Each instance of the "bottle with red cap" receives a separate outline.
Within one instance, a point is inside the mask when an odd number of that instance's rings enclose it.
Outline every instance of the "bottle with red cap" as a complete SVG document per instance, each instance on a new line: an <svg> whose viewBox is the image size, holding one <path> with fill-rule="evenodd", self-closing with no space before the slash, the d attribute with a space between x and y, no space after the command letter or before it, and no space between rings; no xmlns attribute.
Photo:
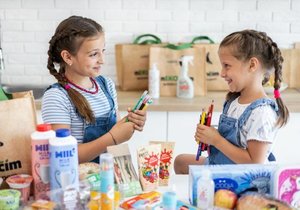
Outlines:
<svg viewBox="0 0 300 210"><path fill-rule="evenodd" d="M35 200L42 199L49 200L50 183L49 162L49 139L53 138L55 137L55 133L52 129L50 124L40 124L36 126L36 131L31 134L32 168L32 174L34 182L34 194Z"/></svg>

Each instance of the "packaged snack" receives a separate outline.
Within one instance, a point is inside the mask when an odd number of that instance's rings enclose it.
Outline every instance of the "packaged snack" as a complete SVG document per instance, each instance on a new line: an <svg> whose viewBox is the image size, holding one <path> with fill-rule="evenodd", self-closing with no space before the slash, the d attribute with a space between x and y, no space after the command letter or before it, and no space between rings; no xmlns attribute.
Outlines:
<svg viewBox="0 0 300 210"><path fill-rule="evenodd" d="M147 207L148 206L154 203L159 201L160 199L161 194L159 192L153 191L149 191L151 192L144 193L127 200L122 203L121 203L120 207L124 208L125 209L146 209Z"/></svg>
<svg viewBox="0 0 300 210"><path fill-rule="evenodd" d="M112 154L113 154L114 158L114 171L116 187L120 193L122 198L123 197L127 197L136 195L142 193L142 189L135 169L133 165L131 155L129 149L128 144L119 144L121 145L116 145L107 147L107 151Z"/></svg>
<svg viewBox="0 0 300 210"><path fill-rule="evenodd" d="M298 166L286 166L284 167L280 167L276 172L274 176L274 193L275 197L289 204L293 207L298 208L296 209L300 208L300 167Z"/></svg>
<svg viewBox="0 0 300 210"><path fill-rule="evenodd" d="M170 175L173 163L173 159L175 142L157 141L151 141L148 143L153 144L160 144L161 146L160 164L159 171L159 186L168 186L170 177Z"/></svg>
<svg viewBox="0 0 300 210"><path fill-rule="evenodd" d="M190 201L193 205L197 205L197 182L201 175L201 171L206 168L211 170L213 180L215 184L215 191L222 189L226 189L230 190L234 192L238 195L246 191L255 191L264 194L270 194L270 189L273 183L271 177L275 173L277 166L272 164L230 164L226 165L205 165L201 166L195 165L189 166L189 197Z"/></svg>
<svg viewBox="0 0 300 210"><path fill-rule="evenodd" d="M79 180L83 180L85 179L92 174L96 173L99 174L100 172L100 165L98 163L90 162L85 162L87 163L83 163L79 164L78 171L79 169Z"/></svg>
<svg viewBox="0 0 300 210"><path fill-rule="evenodd" d="M257 209L264 210L288 210L292 210L292 208L287 204L281 201L270 197L271 196L264 195L257 193L248 193L239 198L236 209L239 210L259 210Z"/></svg>
<svg viewBox="0 0 300 210"><path fill-rule="evenodd" d="M159 181L159 171L160 157L161 145L159 144L152 144L154 145L149 145L141 147L137 150L139 176L142 187L144 191L149 191L154 190L158 187Z"/></svg>
<svg viewBox="0 0 300 210"><path fill-rule="evenodd" d="M53 210L56 204L55 203L51 201L45 200L39 199L41 200L38 200L32 203L31 206L34 209L41 210L39 209L48 210Z"/></svg>

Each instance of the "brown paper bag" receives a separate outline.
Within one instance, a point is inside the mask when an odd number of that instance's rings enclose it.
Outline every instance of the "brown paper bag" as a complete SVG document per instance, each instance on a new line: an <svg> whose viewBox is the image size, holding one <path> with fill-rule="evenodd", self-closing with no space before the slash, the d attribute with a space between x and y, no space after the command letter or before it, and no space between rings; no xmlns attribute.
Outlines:
<svg viewBox="0 0 300 210"><path fill-rule="evenodd" d="M32 91L25 92L13 93L13 99L0 102L0 170L0 176L5 178L13 174L19 174L23 173L27 174L31 174L31 138L30 134L35 131L36 125L37 123L35 106Z"/></svg>
<svg viewBox="0 0 300 210"><path fill-rule="evenodd" d="M176 96L176 92L177 80L180 72L180 68L179 61L181 57L185 55L189 55L194 56L193 65L189 65L188 75L190 76L193 81L194 87L194 96L201 96L206 95L207 91L206 85L205 64L205 48L195 48L183 47L186 49L181 49L177 50L164 47L151 47L150 52L150 64L156 63L158 68L160 72L160 96Z"/></svg>
<svg viewBox="0 0 300 210"><path fill-rule="evenodd" d="M300 49L281 49L282 55L284 59L283 65L282 68L283 82L287 83L290 88L300 88L300 70L299 72L300 66L300 58L299 60L300 54Z"/></svg>
<svg viewBox="0 0 300 210"><path fill-rule="evenodd" d="M151 34L146 34L140 36L136 38L133 44L118 44L115 46L115 50L116 66L118 82L121 90L143 90L148 89L148 81L149 59L149 50L152 45L158 44L158 47L161 42L159 38ZM147 38L153 38L141 42L141 39L146 37Z"/></svg>
<svg viewBox="0 0 300 210"><path fill-rule="evenodd" d="M218 54L219 44L215 44L209 37L205 36L198 36L193 39L191 43L192 43L194 48L202 48L204 47L206 51L206 58L205 67L207 82L207 90L218 90L216 91L223 90L228 90L228 86L224 79L220 77L220 73L222 68L219 58ZM210 42L208 43L195 43L199 41L204 41L202 40Z"/></svg>
<svg viewBox="0 0 300 210"><path fill-rule="evenodd" d="M300 42L299 42L295 43L295 44L294 48L299 49L300 47Z"/></svg>

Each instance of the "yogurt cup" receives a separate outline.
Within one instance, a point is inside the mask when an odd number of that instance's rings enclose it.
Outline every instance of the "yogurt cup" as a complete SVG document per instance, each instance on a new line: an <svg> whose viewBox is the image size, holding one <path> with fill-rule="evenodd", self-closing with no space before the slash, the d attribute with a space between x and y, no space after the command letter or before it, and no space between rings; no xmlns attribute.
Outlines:
<svg viewBox="0 0 300 210"><path fill-rule="evenodd" d="M21 192L21 200L22 204L26 204L29 198L30 192L30 185L33 179L32 176L25 174L21 174L17 175L14 175L7 178L6 181L10 188L18 190Z"/></svg>
<svg viewBox="0 0 300 210"><path fill-rule="evenodd" d="M20 191L12 189L7 189L3 190L0 190L0 209L11 210L15 210L19 209L19 203L21 194Z"/></svg>

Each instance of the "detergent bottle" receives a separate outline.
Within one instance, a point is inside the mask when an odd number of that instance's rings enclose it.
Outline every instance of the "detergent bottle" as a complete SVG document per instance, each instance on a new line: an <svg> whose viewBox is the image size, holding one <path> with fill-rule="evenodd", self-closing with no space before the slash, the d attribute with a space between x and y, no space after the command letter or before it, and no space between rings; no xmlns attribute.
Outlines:
<svg viewBox="0 0 300 210"><path fill-rule="evenodd" d="M177 82L177 97L182 98L193 98L194 96L194 87L193 82L189 76L188 75L188 71L189 63L192 63L193 57L194 56L182 56L180 60L180 64L181 68L179 76Z"/></svg>

